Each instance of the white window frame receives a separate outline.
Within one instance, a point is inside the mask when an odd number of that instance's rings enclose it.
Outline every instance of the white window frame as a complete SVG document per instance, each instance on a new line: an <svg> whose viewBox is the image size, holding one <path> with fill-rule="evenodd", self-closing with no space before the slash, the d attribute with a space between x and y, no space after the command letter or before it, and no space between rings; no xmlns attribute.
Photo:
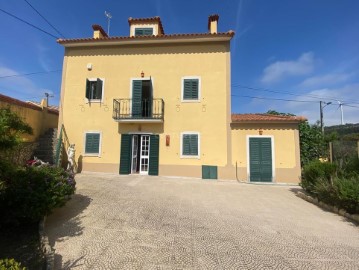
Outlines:
<svg viewBox="0 0 359 270"><path fill-rule="evenodd" d="M248 135L246 136L247 150L247 182L251 183L250 182L250 149L249 142L250 138L269 138L271 139L272 161L272 182L270 183L274 183L276 182L275 175L275 147L274 136L272 135Z"/></svg>
<svg viewBox="0 0 359 270"><path fill-rule="evenodd" d="M201 77L199 76L185 76L181 78L181 102L186 103L197 103L201 102ZM187 79L198 79L198 99L192 99L190 100L184 99L184 80Z"/></svg>
<svg viewBox="0 0 359 270"><path fill-rule="evenodd" d="M200 159L201 153L201 140L200 133L195 131L183 131L185 132L181 132L180 139L180 158L191 159ZM183 135L197 135L198 139L198 153L196 156L192 155L184 155L183 152Z"/></svg>
<svg viewBox="0 0 359 270"><path fill-rule="evenodd" d="M101 99L90 99L86 98L86 95L85 98L86 103L103 103L104 98L105 86L105 79L103 78L99 78L99 77L97 78L85 78L88 80L92 82L97 80L98 79L102 80L102 94ZM86 86L85 84L85 88L86 90Z"/></svg>
<svg viewBox="0 0 359 270"><path fill-rule="evenodd" d="M84 132L84 137L83 142L84 140L83 149L84 156L99 157L101 157L102 145L102 132L97 130L89 130ZM99 153L86 153L86 135L90 133L95 133L100 135L99 144Z"/></svg>
<svg viewBox="0 0 359 270"><path fill-rule="evenodd" d="M133 29L133 36L137 36L135 35L136 29L141 28L139 29L143 28L141 29L146 28L152 28L153 32L153 35L157 36L158 34L156 30L157 30L157 28L155 24L151 24L151 25L134 26Z"/></svg>

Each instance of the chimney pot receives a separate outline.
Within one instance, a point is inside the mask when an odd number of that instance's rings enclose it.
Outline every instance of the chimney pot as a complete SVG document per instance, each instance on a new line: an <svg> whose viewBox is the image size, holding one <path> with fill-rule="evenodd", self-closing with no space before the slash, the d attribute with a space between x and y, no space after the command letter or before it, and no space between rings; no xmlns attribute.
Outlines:
<svg viewBox="0 0 359 270"><path fill-rule="evenodd" d="M214 34L218 33L217 32L219 17L219 15L217 14L212 14L214 15L210 15L208 19L208 27L209 33Z"/></svg>

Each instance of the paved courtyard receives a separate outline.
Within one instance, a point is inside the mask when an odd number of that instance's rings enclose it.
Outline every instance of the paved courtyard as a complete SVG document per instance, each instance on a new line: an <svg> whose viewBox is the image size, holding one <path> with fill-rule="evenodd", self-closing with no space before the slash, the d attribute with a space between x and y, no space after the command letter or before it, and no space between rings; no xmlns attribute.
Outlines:
<svg viewBox="0 0 359 270"><path fill-rule="evenodd" d="M62 208L54 212L46 221L46 232L55 251L55 269L298 269L359 269L359 227L340 216L323 210L297 197L294 193L300 188L291 186L272 186L241 184L234 181L209 181L193 179L135 176L122 176L106 174L85 173L77 175L77 194Z"/></svg>

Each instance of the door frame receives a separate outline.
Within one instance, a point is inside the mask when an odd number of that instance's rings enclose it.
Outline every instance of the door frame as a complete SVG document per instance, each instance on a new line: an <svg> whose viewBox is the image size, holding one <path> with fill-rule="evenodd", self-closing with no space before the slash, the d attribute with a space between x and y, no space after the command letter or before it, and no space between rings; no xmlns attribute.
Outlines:
<svg viewBox="0 0 359 270"><path fill-rule="evenodd" d="M272 135L247 135L246 138L247 159L247 182L251 182L250 179L250 146L249 144L250 138L270 138L271 140L271 145L272 163L272 182L267 182L270 183L274 183L276 182L275 177L275 147L274 136Z"/></svg>
<svg viewBox="0 0 359 270"><path fill-rule="evenodd" d="M141 152L142 140L141 136L143 135L147 135L150 136L155 134L156 133L148 132L142 132L140 131L136 132L129 132L126 134L131 135L131 143L133 139L133 135L138 135L140 138L140 149L139 153L136 154L139 155L139 162L140 160L139 166L139 170L138 174L141 175L148 175L148 170L146 174L141 173ZM130 176L131 175L135 174L133 173L132 172L132 161L133 163L132 156L132 144L131 146L131 168L130 166L131 170ZM151 143L149 138L149 150L150 152ZM150 158L148 157L149 163L148 162L148 167L149 169Z"/></svg>

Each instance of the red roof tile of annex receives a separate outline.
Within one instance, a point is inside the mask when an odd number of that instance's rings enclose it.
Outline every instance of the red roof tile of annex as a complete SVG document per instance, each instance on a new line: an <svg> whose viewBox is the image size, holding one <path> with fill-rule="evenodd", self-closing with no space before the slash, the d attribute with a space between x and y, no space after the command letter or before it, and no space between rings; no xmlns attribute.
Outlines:
<svg viewBox="0 0 359 270"><path fill-rule="evenodd" d="M299 122L297 123L302 122L307 120L305 117L301 116L285 116L281 115L263 114L232 114L231 119L232 119L232 123L251 122Z"/></svg>

